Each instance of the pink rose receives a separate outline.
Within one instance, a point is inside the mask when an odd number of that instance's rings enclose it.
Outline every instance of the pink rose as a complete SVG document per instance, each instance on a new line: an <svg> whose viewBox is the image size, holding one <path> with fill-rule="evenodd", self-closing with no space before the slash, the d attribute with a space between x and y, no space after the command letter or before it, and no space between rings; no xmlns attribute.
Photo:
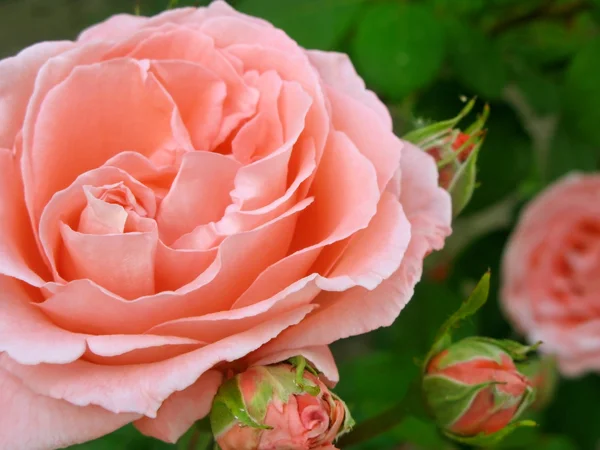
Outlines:
<svg viewBox="0 0 600 450"><path fill-rule="evenodd" d="M528 336L530 341L544 341L541 349L557 356L560 370L566 375L574 376L589 371L600 371L600 175L571 175L558 182L535 199L526 209L508 245L503 263L503 276L502 303L508 316L519 330Z"/></svg>
<svg viewBox="0 0 600 450"><path fill-rule="evenodd" d="M211 414L211 423L216 440L222 450L314 450L335 449L333 442L338 435L348 431L354 422L350 416L345 405L339 398L329 391L326 385L316 376L306 371L303 376L305 386L301 388L296 381L296 369L287 363L270 366L256 366L226 381L217 394ZM238 418L234 413L245 419Z"/></svg>
<svg viewBox="0 0 600 450"><path fill-rule="evenodd" d="M450 198L438 185L434 159L394 136L387 108L364 85L345 55L305 50L267 22L238 13L219 0L207 8L174 9L153 18L118 15L84 32L76 42L45 42L0 63L0 406L11 413L0 422L0 448L33 450L58 447L98 437L132 421L143 433L168 441L175 441L193 422L206 415L225 370L268 360L272 362L303 353L334 383L338 374L326 345L336 340L391 324L411 297L427 253L442 246L450 230Z"/></svg>

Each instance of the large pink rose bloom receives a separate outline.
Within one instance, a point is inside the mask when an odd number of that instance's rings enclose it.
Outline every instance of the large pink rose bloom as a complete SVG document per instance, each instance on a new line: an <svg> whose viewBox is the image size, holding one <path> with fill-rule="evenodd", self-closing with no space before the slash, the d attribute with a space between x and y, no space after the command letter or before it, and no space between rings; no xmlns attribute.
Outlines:
<svg viewBox="0 0 600 450"><path fill-rule="evenodd" d="M143 433L174 442L194 421L206 415L225 370L303 354L335 382L338 376L326 344L391 324L411 297L422 270L423 257L442 246L450 230L450 198L439 186L433 158L393 136L389 113L357 75L346 55L305 50L267 22L240 14L220 1L207 8L176 9L152 18L119 15L84 32L76 42L46 42L0 62L0 408L7 413L0 422L0 448L29 450L54 448L98 437L132 421Z"/></svg>
<svg viewBox="0 0 600 450"><path fill-rule="evenodd" d="M502 300L505 311L516 327L532 341L543 341L542 350L555 355L563 374L572 376L591 371L600 371L600 175L571 175L558 182L535 199L526 209L508 245L503 263L503 277Z"/></svg>

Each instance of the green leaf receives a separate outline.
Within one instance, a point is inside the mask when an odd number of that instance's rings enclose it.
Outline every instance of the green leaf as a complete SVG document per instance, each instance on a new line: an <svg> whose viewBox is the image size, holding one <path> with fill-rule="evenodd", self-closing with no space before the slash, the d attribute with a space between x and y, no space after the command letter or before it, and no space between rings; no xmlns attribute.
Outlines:
<svg viewBox="0 0 600 450"><path fill-rule="evenodd" d="M471 112L477 100L474 98L467 102L458 115L450 119L437 122L413 130L403 136L403 139L413 143L418 146L422 147L431 141L447 133L457 126L458 123Z"/></svg>
<svg viewBox="0 0 600 450"><path fill-rule="evenodd" d="M357 16L363 0L301 0L293 1L271 0L242 0L236 5L237 9L248 14L263 18L285 31L303 47L327 50L335 49Z"/></svg>
<svg viewBox="0 0 600 450"><path fill-rule="evenodd" d="M419 4L392 2L370 3L360 21L353 42L352 52L360 72L365 77L366 81L386 96L395 99L400 99L417 89L426 86L435 78L439 71L444 58L444 33L439 23L427 7Z"/></svg>
<svg viewBox="0 0 600 450"><path fill-rule="evenodd" d="M591 143L599 147L600 144L600 102L600 86L596 74L600 73L600 38L597 38L579 51L568 68L565 81L565 105L567 112L565 118L572 127L579 132Z"/></svg>
<svg viewBox="0 0 600 450"><path fill-rule="evenodd" d="M490 279L490 274L488 271L481 279L469 297L453 315L441 326L435 339L432 347L426 359L427 362L433 355L440 352L449 342L452 329L459 326L461 322L473 315L485 304L489 293Z"/></svg>
<svg viewBox="0 0 600 450"><path fill-rule="evenodd" d="M448 23L448 30L452 45L449 46L450 60L453 69L460 81L476 93L487 99L495 99L500 97L507 81L507 70L500 53L493 42L488 37L478 30L468 26L464 21Z"/></svg>
<svg viewBox="0 0 600 450"><path fill-rule="evenodd" d="M269 429L270 427L260 424L249 414L239 386L237 377L233 377L223 383L220 388L214 400L211 411L210 416L211 427L214 435L217 436L225 431L237 422L245 426L262 429Z"/></svg>
<svg viewBox="0 0 600 450"><path fill-rule="evenodd" d="M444 376L432 375L427 375L423 377L422 388L427 400L429 408L441 428L447 428L460 419L470 406L478 393L482 390L487 388L495 382L487 382L473 385L461 383Z"/></svg>

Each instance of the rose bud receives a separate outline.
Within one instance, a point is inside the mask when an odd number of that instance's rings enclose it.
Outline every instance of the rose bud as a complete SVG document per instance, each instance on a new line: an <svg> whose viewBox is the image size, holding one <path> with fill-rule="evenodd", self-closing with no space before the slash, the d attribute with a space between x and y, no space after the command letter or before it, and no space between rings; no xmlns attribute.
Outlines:
<svg viewBox="0 0 600 450"><path fill-rule="evenodd" d="M310 368L305 371L300 371L291 364L283 363L277 365L252 367L226 381L220 388L214 400L210 417L211 425L216 441L222 450L268 450L287 449L294 450L322 449L334 450L333 442L338 436L349 430L353 423L345 404L327 388Z"/></svg>
<svg viewBox="0 0 600 450"><path fill-rule="evenodd" d="M535 391L535 400L532 405L532 409L541 410L545 408L551 401L554 395L558 382L558 374L555 359L548 357L536 358L517 365L520 372L526 376L533 387Z"/></svg>
<svg viewBox="0 0 600 450"><path fill-rule="evenodd" d="M512 358L501 345L496 345L493 341L479 338L468 338L453 344L433 357L428 361L423 379L423 388L426 401L431 413L442 428L449 434L464 437L487 435L500 431L520 415L534 398L534 391L528 379L518 371Z"/></svg>

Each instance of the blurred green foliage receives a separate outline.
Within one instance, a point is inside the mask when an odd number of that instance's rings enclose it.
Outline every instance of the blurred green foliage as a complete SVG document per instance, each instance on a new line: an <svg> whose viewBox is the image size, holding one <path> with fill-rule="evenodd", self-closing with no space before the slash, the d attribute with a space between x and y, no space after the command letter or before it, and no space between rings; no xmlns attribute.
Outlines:
<svg viewBox="0 0 600 450"><path fill-rule="evenodd" d="M399 134L409 130L416 119L440 120L454 116L461 106L459 96L476 96L492 105L489 131L478 162L481 184L456 228L474 231L468 222L510 199L495 221L476 230L477 239L462 239L461 245L449 243L443 266L435 265L415 291L415 296L392 327L334 344L342 378L337 391L346 400L359 421L384 410L402 397L418 369L413 360L425 354L439 325L450 315L486 269L493 269L491 299L480 314L461 331L467 334L476 332L494 337L514 337L498 306L499 268L502 252L520 207L536 192L571 170L594 171L600 167L600 0L230 0L231 4L245 12L263 17L285 30L304 47L347 52L368 84L390 106ZM135 0L0 0L0 57L7 56L39 40L75 38L82 29L117 12L134 12ZM516 433L501 447L532 450L596 450L600 444L600 377L591 375L581 379L563 381L553 405L537 418L541 427ZM439 436L432 424L410 418L383 436L359 449L437 449L454 448ZM107 437L72 449L86 450L190 448L190 439L204 439L196 447L207 445L206 436L195 436L192 429L176 447L143 437L130 425ZM152 15L165 9L168 0L138 0L142 15ZM209 1L181 0L180 6L205 4Z"/></svg>

